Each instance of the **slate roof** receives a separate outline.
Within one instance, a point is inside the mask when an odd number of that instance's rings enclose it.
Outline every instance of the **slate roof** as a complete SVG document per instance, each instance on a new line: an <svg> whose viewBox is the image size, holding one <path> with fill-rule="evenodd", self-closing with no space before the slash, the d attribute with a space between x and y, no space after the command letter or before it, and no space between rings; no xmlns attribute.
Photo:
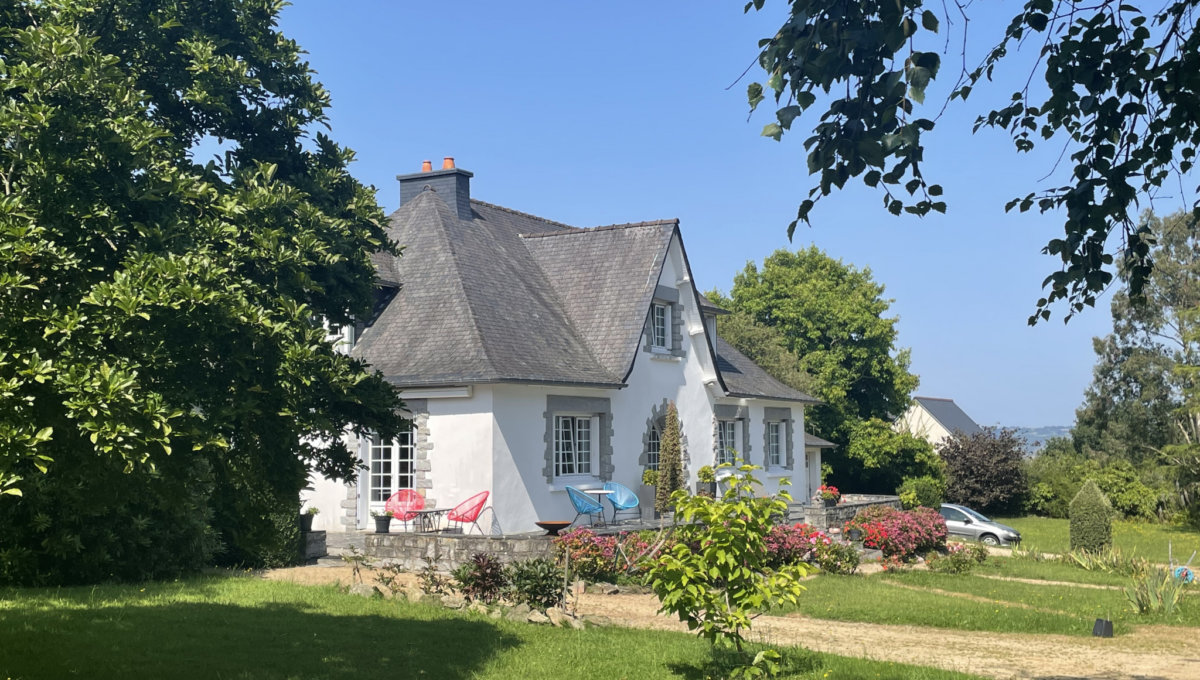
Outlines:
<svg viewBox="0 0 1200 680"><path fill-rule="evenodd" d="M920 404L932 417L948 431L952 433L958 431L968 435L974 434L982 431L981 427L966 414L952 399L924 397L917 396L913 399Z"/></svg>
<svg viewBox="0 0 1200 680"><path fill-rule="evenodd" d="M818 403L817 399L784 384L773 377L747 357L718 336L715 343L715 348L717 355L717 365L730 396L757 398L765 398L808 403Z"/></svg>
<svg viewBox="0 0 1200 680"><path fill-rule="evenodd" d="M351 353L381 371L392 383L408 387L500 382L623 387L639 351L647 314L672 239L679 232L676 219L581 229L472 199L470 219L461 219L436 191L426 190L407 201L388 218L388 237L405 246L402 258L379 253L372 257L382 284L397 288L395 296L362 333ZM732 396L815 402L812 398L781 383L717 338L718 372ZM718 309L699 296L707 314Z"/></svg>
<svg viewBox="0 0 1200 680"><path fill-rule="evenodd" d="M805 438L804 443L805 447L809 447L832 448L837 446L832 442L830 442L805 431Z"/></svg>

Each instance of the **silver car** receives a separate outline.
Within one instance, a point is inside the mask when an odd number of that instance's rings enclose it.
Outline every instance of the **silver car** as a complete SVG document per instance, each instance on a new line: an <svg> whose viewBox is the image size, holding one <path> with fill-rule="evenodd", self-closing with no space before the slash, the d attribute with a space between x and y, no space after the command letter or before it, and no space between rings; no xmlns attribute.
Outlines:
<svg viewBox="0 0 1200 680"><path fill-rule="evenodd" d="M1005 546L1018 543L1022 540L1019 532L1011 527L993 521L979 513L965 506L950 504L941 504L940 513L945 520L949 537L976 540L990 546Z"/></svg>

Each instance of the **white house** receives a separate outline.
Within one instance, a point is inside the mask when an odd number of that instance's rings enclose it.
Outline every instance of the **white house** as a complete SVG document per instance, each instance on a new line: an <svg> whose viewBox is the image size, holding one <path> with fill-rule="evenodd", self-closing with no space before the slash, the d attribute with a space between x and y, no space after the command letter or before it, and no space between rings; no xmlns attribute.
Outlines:
<svg viewBox="0 0 1200 680"><path fill-rule="evenodd" d="M914 435L925 439L936 448L956 431L969 435L981 432L982 428L965 413L952 399L914 396L909 408L894 424L897 431L907 431Z"/></svg>
<svg viewBox="0 0 1200 680"><path fill-rule="evenodd" d="M820 482L820 446L805 447L804 406L816 400L781 383L715 336L715 317L723 313L697 292L676 219L580 229L470 198L470 172L455 168L450 158L445 169L400 176L401 206L389 219L389 236L404 247L403 257L376 256L381 285L376 317L347 336L353 355L363 358L398 387L412 416L411 426L396 442L364 441L358 443L365 469L351 486L317 478L304 501L321 509L314 528L336 531L363 529L396 489L415 488L426 494L426 507L450 507L480 491L491 491L492 531L534 531L534 520L574 518L565 486L592 487L612 479L638 491L644 469L656 467L662 422L669 401L677 404L684 443L685 475L693 486L699 468L739 456L765 468L760 475L769 491L788 478L795 498L808 498Z"/></svg>

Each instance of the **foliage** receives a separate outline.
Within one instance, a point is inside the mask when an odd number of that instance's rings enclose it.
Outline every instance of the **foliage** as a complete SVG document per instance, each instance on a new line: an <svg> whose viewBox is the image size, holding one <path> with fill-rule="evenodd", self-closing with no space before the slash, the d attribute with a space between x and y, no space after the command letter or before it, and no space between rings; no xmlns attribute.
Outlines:
<svg viewBox="0 0 1200 680"><path fill-rule="evenodd" d="M320 513L320 509L315 506L309 506L303 513L314 517Z"/></svg>
<svg viewBox="0 0 1200 680"><path fill-rule="evenodd" d="M670 535L652 531L634 532L622 532L616 535L597 535L591 528L581 527L562 534L553 541L558 562L566 565L574 576L589 582L614 582L622 576L637 577L646 567L646 560L656 552L673 543L674 538Z"/></svg>
<svg viewBox="0 0 1200 680"><path fill-rule="evenodd" d="M989 554L987 547L981 544L967 544L954 542L947 545L945 553L933 552L928 554L926 561L927 566L930 571L940 573L963 574L968 573L976 566L986 562Z"/></svg>
<svg viewBox="0 0 1200 680"><path fill-rule="evenodd" d="M642 484L653 487L657 486L659 478L659 471L652 469L647 469L643 471L642 478Z"/></svg>
<svg viewBox="0 0 1200 680"><path fill-rule="evenodd" d="M496 557L487 553L477 553L451 572L457 589L466 599L490 604L498 601L508 586L507 576L503 565Z"/></svg>
<svg viewBox="0 0 1200 680"><path fill-rule="evenodd" d="M905 510L909 510L919 506L938 509L943 501L946 490L946 485L944 480L931 474L918 477L908 477L904 479L897 491Z"/></svg>
<svg viewBox="0 0 1200 680"><path fill-rule="evenodd" d="M1133 584L1123 590L1133 610L1139 614L1152 614L1156 613L1173 614L1179 604L1187 586L1182 580L1175 578L1169 569L1158 567L1134 577Z"/></svg>
<svg viewBox="0 0 1200 680"><path fill-rule="evenodd" d="M859 529L863 534L863 542L866 547L878 549L887 557L894 557L904 560L944 547L947 534L945 521L937 511L922 507L907 511L897 510L889 506L878 505L869 507L859 512L846 526Z"/></svg>
<svg viewBox="0 0 1200 680"><path fill-rule="evenodd" d="M799 579L807 572L799 565L769 569L765 539L772 529L772 517L786 514L790 497L784 492L774 496L759 497L754 494L758 481L752 476L756 466L742 465L726 481L728 487L720 499L677 492L673 499L681 525L677 528L679 542L656 558L648 573L648 579L661 604L661 612L675 614L692 629L716 646L732 646L740 652L744 650L744 632L750 629L752 615L781 602L795 603L803 589Z"/></svg>
<svg viewBox="0 0 1200 680"><path fill-rule="evenodd" d="M772 327L781 332L785 346L800 362L800 369L813 376L813 395L825 402L813 408L812 419L816 434L843 443L851 420L873 417L885 418L904 411L918 379L909 372L909 351L895 348L897 317L885 317L891 301L883 298L884 287L874 281L869 269L860 270L813 248L796 252L780 249L763 260L761 268L750 262L735 278L729 302L732 310L748 313L760 324Z"/></svg>
<svg viewBox="0 0 1200 680"><path fill-rule="evenodd" d="M1070 547L1072 551L1079 550L1094 552L1102 550L1111 545L1112 539L1112 506L1094 481L1089 480L1083 484L1079 492L1071 502L1069 510L1070 528Z"/></svg>
<svg viewBox="0 0 1200 680"><path fill-rule="evenodd" d="M391 250L373 194L347 173L352 154L315 129L327 123L328 94L312 78L299 47L276 30L278 2L204 3L116 0L102 4L51 0L9 3L0 9L0 47L6 103L0 120L0 320L0 525L6 527L2 550L51 566L43 580L134 578L201 566L211 551L224 547L223 562L277 563L290 536L278 536L279 516L294 528L298 494L311 470L339 478L353 477L355 458L341 437L348 430L393 432L400 425L395 390L361 363L335 351L314 315L340 325L369 316L373 300L372 252ZM110 519L148 532L97 527L88 512L72 520L82 502L111 511L129 502L139 507ZM197 159L195 148L219 139L225 152L213 160ZM64 527L62 534L47 535L46 524Z"/></svg>
<svg viewBox="0 0 1200 680"><path fill-rule="evenodd" d="M655 488L655 509L661 512L671 511L671 497L674 492L684 487L685 481L683 477L681 432L677 409L674 402L668 402L660 442L658 478Z"/></svg>
<svg viewBox="0 0 1200 680"><path fill-rule="evenodd" d="M815 566L828 573L852 574L857 568L861 559L858 551L851 546L834 541L823 532L801 523L791 525L779 524L771 528L764 540L767 553L766 562L768 567L774 569L793 564L805 563Z"/></svg>
<svg viewBox="0 0 1200 680"><path fill-rule="evenodd" d="M697 478L700 483L715 483L717 480L715 471L713 467L709 465L704 465L697 472Z"/></svg>
<svg viewBox="0 0 1200 680"><path fill-rule="evenodd" d="M719 315L716 320L718 336L782 383L805 393L813 393L816 389L813 376L808 373L799 355L791 351L781 329L777 327L758 322L750 313L742 310L730 310L730 314ZM715 289L704 294L710 301L722 308L732 308L734 304Z"/></svg>
<svg viewBox="0 0 1200 680"><path fill-rule="evenodd" d="M560 605L563 601L564 581L563 571L553 561L546 558L534 558L513 563L507 568L508 596L514 602L542 610Z"/></svg>
<svg viewBox="0 0 1200 680"><path fill-rule="evenodd" d="M855 488L870 492L891 493L901 484L903 479L914 477L929 477L941 480L944 476L944 465L929 442L906 431L896 431L890 422L877 418L872 418L854 423L851 430L849 442L841 461L837 463L838 478L847 480L843 484L853 483Z"/></svg>
<svg viewBox="0 0 1200 680"><path fill-rule="evenodd" d="M956 78L949 100L966 100L975 88L987 84L1012 47L1028 39L1041 44L1040 57L1029 76L1046 84L1041 90L1024 87L1000 108L980 116L974 126L1009 130L1019 153L1033 149L1038 138L1063 149L1072 171L1061 187L1042 187L1009 202L1005 209L1058 211L1065 216L1064 237L1051 239L1043 251L1060 259L1062 268L1045 278L1046 292L1029 323L1050 317L1049 305L1060 299L1069 305L1068 317L1091 303L1111 283L1114 254L1105 251L1110 233L1121 235L1120 260L1134 295L1140 293L1153 265L1147 255L1151 235L1134 222L1137 203L1190 171L1200 139L1200 122L1192 114L1194 97L1200 92L1200 38L1192 31L1197 0L1172 0L1146 13L1127 2L1116 10L1106 2L1084 8L1066 1L1034 0L1019 9L998 42L974 68L967 65L969 5L942 6L921 0L842 2L835 0L792 0L787 19L776 34L759 42L759 64L768 77L765 88L775 95L776 119L762 133L777 140L810 109L821 112L805 142L809 173L820 177L800 205L789 235L799 221L807 221L816 202L856 177L880 191L888 212L921 215L945 211L941 185L928 181L922 171L923 133L933 129L943 106L935 103L932 116L918 117L916 107L924 104L926 88L938 77L942 60L937 50L961 43L952 33L961 32L962 67L950 70ZM747 94L752 111L765 97L763 84L750 83ZM745 8L762 9L766 0L750 0Z"/></svg>
<svg viewBox="0 0 1200 680"><path fill-rule="evenodd" d="M363 583L362 574L363 569L371 569L372 565L368 556L360 552L355 546L351 545L348 549L341 554L341 558L345 564L351 568L351 580L359 584Z"/></svg>
<svg viewBox="0 0 1200 680"><path fill-rule="evenodd" d="M1099 550L1073 550L1059 558L1061 562L1088 571L1116 574L1138 577L1146 574L1150 568L1150 563L1146 558L1124 553L1116 547L1107 546Z"/></svg>
<svg viewBox="0 0 1200 680"><path fill-rule="evenodd" d="M957 431L941 443L937 451L946 465L947 491L946 496L949 502L967 505L983 512L1001 512L1020 509L1027 489L1024 473L1024 457L1025 441L1012 429L983 428L981 432L968 435Z"/></svg>
<svg viewBox="0 0 1200 680"><path fill-rule="evenodd" d="M419 588L424 595L442 595L449 594L453 588L453 582L436 569L432 558L427 556L422 559L426 563L417 574Z"/></svg>
<svg viewBox="0 0 1200 680"><path fill-rule="evenodd" d="M841 498L841 494L837 487L829 485L823 484L817 489L817 496L822 500L831 500L837 502L839 502Z"/></svg>
<svg viewBox="0 0 1200 680"><path fill-rule="evenodd" d="M393 595L399 594L399 583L400 577L405 571L403 567L397 563L388 563L380 566L373 577L376 584L385 588Z"/></svg>

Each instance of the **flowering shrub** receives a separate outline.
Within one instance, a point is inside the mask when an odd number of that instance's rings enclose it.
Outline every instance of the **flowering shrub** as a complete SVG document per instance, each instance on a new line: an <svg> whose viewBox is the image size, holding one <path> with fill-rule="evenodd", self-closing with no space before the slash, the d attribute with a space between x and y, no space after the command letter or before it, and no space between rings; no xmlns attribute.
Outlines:
<svg viewBox="0 0 1200 680"><path fill-rule="evenodd" d="M927 555L927 566L932 571L943 573L968 573L976 565L986 561L988 554L987 548L981 544L968 545L961 543L950 543L947 547L945 554L934 552Z"/></svg>
<svg viewBox="0 0 1200 680"><path fill-rule="evenodd" d="M805 562L831 573L848 574L853 573L859 564L859 553L851 546L835 542L822 532L805 524L799 523L792 525L775 525L764 538L767 551L767 565L773 568Z"/></svg>
<svg viewBox="0 0 1200 680"><path fill-rule="evenodd" d="M560 563L569 556L569 568L576 576L590 582L614 582L620 575L637 576L644 570L644 559L653 548L658 538L657 533L652 531L638 532L625 532L615 535L598 535L590 528L582 527L570 531L554 539L556 554ZM662 549L670 549L669 541Z"/></svg>
<svg viewBox="0 0 1200 680"><path fill-rule="evenodd" d="M860 512L847 524L847 528L859 528L863 533L863 542L865 546L881 550L885 557L896 557L908 559L930 551L944 548L947 533L944 520L938 512L928 508L921 507L908 511L897 510L888 506L872 506Z"/></svg>

